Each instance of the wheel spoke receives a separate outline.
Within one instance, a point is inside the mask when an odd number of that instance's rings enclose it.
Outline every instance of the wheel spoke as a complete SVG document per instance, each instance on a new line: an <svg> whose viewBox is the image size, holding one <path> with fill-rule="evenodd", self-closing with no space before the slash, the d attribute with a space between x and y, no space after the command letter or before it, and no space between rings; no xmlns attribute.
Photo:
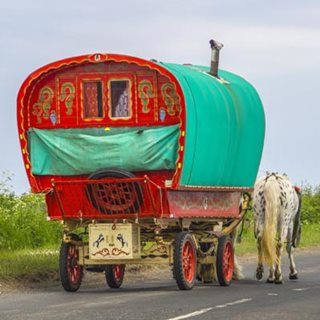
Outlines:
<svg viewBox="0 0 320 320"><path fill-rule="evenodd" d="M188 241L184 244L182 252L182 264L184 276L187 282L192 282L193 278L194 270L193 262L194 264L194 256L191 243Z"/></svg>
<svg viewBox="0 0 320 320"><path fill-rule="evenodd" d="M123 270L123 266L121 265L114 265L113 268L114 277L118 282L121 279Z"/></svg>
<svg viewBox="0 0 320 320"><path fill-rule="evenodd" d="M83 267L79 263L79 251L76 245L72 243L63 242L60 249L60 264L59 268L61 284L65 290L73 292L78 290L81 284L83 272ZM76 235L73 234L69 236L73 240L78 241L82 240Z"/></svg>
<svg viewBox="0 0 320 320"><path fill-rule="evenodd" d="M67 263L67 270L69 278L71 283L76 284L81 276L81 269L79 265L78 264L78 251L74 245L70 245L68 250Z"/></svg>
<svg viewBox="0 0 320 320"><path fill-rule="evenodd" d="M234 258L233 243L231 238L227 236L226 236L219 238L217 254L217 277L219 282L221 286L229 286L232 280L234 267Z"/></svg>
<svg viewBox="0 0 320 320"><path fill-rule="evenodd" d="M105 272L107 284L112 288L119 288L121 285L123 281L125 269L125 265L123 264L117 264L113 265L108 265L106 268Z"/></svg>
<svg viewBox="0 0 320 320"><path fill-rule="evenodd" d="M186 231L181 231L176 237L174 248L174 266L173 273L179 288L182 290L190 290L194 285L196 274L196 267L197 261L196 250L193 238L191 234Z"/></svg>
<svg viewBox="0 0 320 320"><path fill-rule="evenodd" d="M226 280L229 281L231 280L233 271L233 261L232 252L232 248L230 243L227 243L225 247L223 258L223 270Z"/></svg>

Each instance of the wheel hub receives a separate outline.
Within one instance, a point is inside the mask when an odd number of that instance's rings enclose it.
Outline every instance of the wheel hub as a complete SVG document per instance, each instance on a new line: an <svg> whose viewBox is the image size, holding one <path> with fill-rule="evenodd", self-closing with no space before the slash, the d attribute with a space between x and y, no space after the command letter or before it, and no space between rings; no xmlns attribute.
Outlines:
<svg viewBox="0 0 320 320"><path fill-rule="evenodd" d="M76 258L77 257L73 257L71 260L70 264L71 268L75 268L78 264L78 262Z"/></svg>

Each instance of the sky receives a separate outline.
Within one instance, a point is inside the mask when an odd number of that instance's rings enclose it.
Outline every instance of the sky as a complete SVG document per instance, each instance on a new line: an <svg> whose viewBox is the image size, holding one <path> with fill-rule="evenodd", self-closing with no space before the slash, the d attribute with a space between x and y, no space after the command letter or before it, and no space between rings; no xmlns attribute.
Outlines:
<svg viewBox="0 0 320 320"><path fill-rule="evenodd" d="M216 39L225 46L220 53L220 68L238 74L250 82L257 90L263 103L266 116L266 137L259 175L267 171L287 173L293 182L300 185L320 185L320 97L320 0L197 0L125 0L119 1L97 0L93 1L75 0L57 0L53 1L39 0L11 0L1 3L0 20L0 174L4 172L12 176L11 186L16 195L29 191L29 187L21 156L16 123L16 96L23 81L34 70L48 63L68 57L98 52L126 54L143 58L175 63L210 64L210 54L209 39Z"/></svg>

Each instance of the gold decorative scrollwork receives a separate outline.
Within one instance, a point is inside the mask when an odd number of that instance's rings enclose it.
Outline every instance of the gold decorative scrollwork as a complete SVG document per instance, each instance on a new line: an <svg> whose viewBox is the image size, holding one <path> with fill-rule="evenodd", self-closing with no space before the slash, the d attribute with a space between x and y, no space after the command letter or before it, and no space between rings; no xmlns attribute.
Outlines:
<svg viewBox="0 0 320 320"><path fill-rule="evenodd" d="M178 113L180 110L180 99L176 92L175 87L173 84L168 82L162 85L161 90L164 101L167 107L168 114L172 116L174 116L177 110ZM174 108L175 106L175 110Z"/></svg>
<svg viewBox="0 0 320 320"><path fill-rule="evenodd" d="M61 88L60 101L65 101L65 105L67 110L66 113L68 115L72 115L73 109L72 110L73 101L75 97L75 89L74 85L70 82L67 82L63 84Z"/></svg>
<svg viewBox="0 0 320 320"><path fill-rule="evenodd" d="M149 102L150 102L150 98L153 98L154 96L154 92L152 83L148 80L141 80L138 87L138 94L142 104L142 111L143 113L147 113L150 112L150 108L148 108Z"/></svg>
<svg viewBox="0 0 320 320"><path fill-rule="evenodd" d="M37 118L37 122L38 124L42 123L42 118L47 119L49 119L50 115L50 109L54 94L53 90L50 87L46 86L41 89L39 93L38 102L34 103L33 106L32 114L36 116Z"/></svg>

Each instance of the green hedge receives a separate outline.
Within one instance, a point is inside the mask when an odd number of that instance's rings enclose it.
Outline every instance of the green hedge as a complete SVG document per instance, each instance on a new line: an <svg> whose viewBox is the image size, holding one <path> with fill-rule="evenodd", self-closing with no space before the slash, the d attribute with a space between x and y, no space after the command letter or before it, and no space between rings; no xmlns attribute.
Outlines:
<svg viewBox="0 0 320 320"><path fill-rule="evenodd" d="M20 196L16 196L13 194L5 193L0 195L0 250L10 250L56 246L61 241L62 233L62 227L60 222L48 222L47 219L46 208L43 195L33 194L25 194Z"/></svg>
<svg viewBox="0 0 320 320"><path fill-rule="evenodd" d="M309 224L320 223L320 186L313 187L309 186L303 187L302 196L301 218L303 224Z"/></svg>

